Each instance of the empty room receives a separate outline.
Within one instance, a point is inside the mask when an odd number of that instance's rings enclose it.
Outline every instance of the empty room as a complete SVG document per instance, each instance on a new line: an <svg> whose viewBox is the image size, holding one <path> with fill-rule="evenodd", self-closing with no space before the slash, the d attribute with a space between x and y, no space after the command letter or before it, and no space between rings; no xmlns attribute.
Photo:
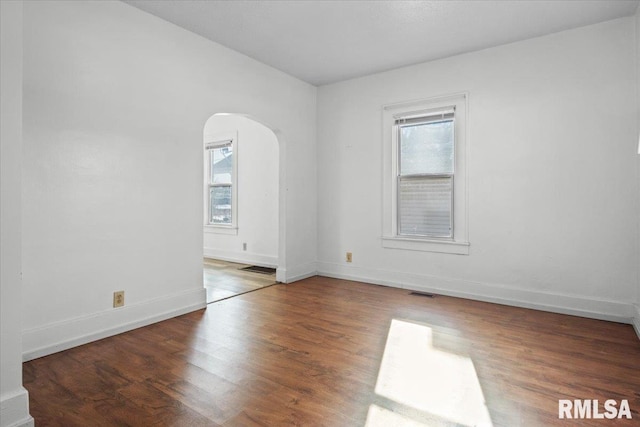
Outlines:
<svg viewBox="0 0 640 427"><path fill-rule="evenodd" d="M466 1L0 0L1 284L0 427L35 426L408 426L640 426L640 0Z"/></svg>

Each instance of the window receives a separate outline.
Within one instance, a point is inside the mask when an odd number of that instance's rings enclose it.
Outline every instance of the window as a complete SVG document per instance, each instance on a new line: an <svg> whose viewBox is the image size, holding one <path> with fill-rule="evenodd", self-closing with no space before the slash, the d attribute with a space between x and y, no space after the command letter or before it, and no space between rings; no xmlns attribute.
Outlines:
<svg viewBox="0 0 640 427"><path fill-rule="evenodd" d="M444 111L413 118L400 118L395 121L395 127L397 132L399 165L397 177L398 208L398 235L451 238L453 234L452 214L453 210L454 152L454 111Z"/></svg>
<svg viewBox="0 0 640 427"><path fill-rule="evenodd" d="M461 254L468 254L468 243L466 201L466 95L455 95L435 99L394 105L384 107L383 114L384 127L383 150L385 176L384 189L384 211L383 246L390 248L432 251Z"/></svg>
<svg viewBox="0 0 640 427"><path fill-rule="evenodd" d="M229 134L224 136L219 136L215 138L209 138L205 145L205 199L206 203L205 212L205 225L215 227L232 229L236 228L237 208L237 156L236 135Z"/></svg>
<svg viewBox="0 0 640 427"><path fill-rule="evenodd" d="M232 140L221 144L211 145L207 147L210 168L209 179L209 224L218 225L216 224L232 225L232 193L233 151Z"/></svg>

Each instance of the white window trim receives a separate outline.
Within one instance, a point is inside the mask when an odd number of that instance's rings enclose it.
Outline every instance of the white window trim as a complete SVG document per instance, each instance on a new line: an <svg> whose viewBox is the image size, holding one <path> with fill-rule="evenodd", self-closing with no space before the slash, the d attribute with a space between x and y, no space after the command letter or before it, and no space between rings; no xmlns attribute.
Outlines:
<svg viewBox="0 0 640 427"><path fill-rule="evenodd" d="M238 184L238 137L237 130L233 132L229 132L213 134L204 134L204 141L203 149L204 157L204 205L203 214L204 232L210 234L238 235ZM209 181L211 172L210 167L210 160L207 151L207 147L218 144L222 145L230 141L233 149L232 194L232 224L209 224Z"/></svg>
<svg viewBox="0 0 640 427"><path fill-rule="evenodd" d="M386 248L468 255L469 251L468 222L468 183L467 164L469 147L468 134L468 93L457 93L449 95L414 101L385 105L382 112L383 138L383 217L382 246ZM398 137L394 127L397 118L416 116L448 107L455 107L455 164L453 228L453 237L444 239L399 236L397 230L397 190L396 181L398 169Z"/></svg>

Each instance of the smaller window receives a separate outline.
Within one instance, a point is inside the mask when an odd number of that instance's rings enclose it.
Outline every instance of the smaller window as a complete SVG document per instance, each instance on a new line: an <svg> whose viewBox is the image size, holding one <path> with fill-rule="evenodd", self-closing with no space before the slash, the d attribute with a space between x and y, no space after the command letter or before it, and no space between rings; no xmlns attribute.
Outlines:
<svg viewBox="0 0 640 427"><path fill-rule="evenodd" d="M235 227L237 215L237 150L235 137L215 140L205 143L205 176L206 192L205 225L225 227Z"/></svg>

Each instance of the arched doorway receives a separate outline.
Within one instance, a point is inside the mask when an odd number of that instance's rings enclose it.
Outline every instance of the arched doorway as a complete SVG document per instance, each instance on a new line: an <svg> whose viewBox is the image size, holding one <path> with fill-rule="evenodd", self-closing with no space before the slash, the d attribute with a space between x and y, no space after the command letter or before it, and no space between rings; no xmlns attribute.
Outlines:
<svg viewBox="0 0 640 427"><path fill-rule="evenodd" d="M271 128L252 118L242 114L218 113L210 117L204 126L203 139L203 232L204 284L207 291L207 302L212 302L261 288L277 282L276 269L282 266L281 253L282 220L281 213L281 150L279 138Z"/></svg>

